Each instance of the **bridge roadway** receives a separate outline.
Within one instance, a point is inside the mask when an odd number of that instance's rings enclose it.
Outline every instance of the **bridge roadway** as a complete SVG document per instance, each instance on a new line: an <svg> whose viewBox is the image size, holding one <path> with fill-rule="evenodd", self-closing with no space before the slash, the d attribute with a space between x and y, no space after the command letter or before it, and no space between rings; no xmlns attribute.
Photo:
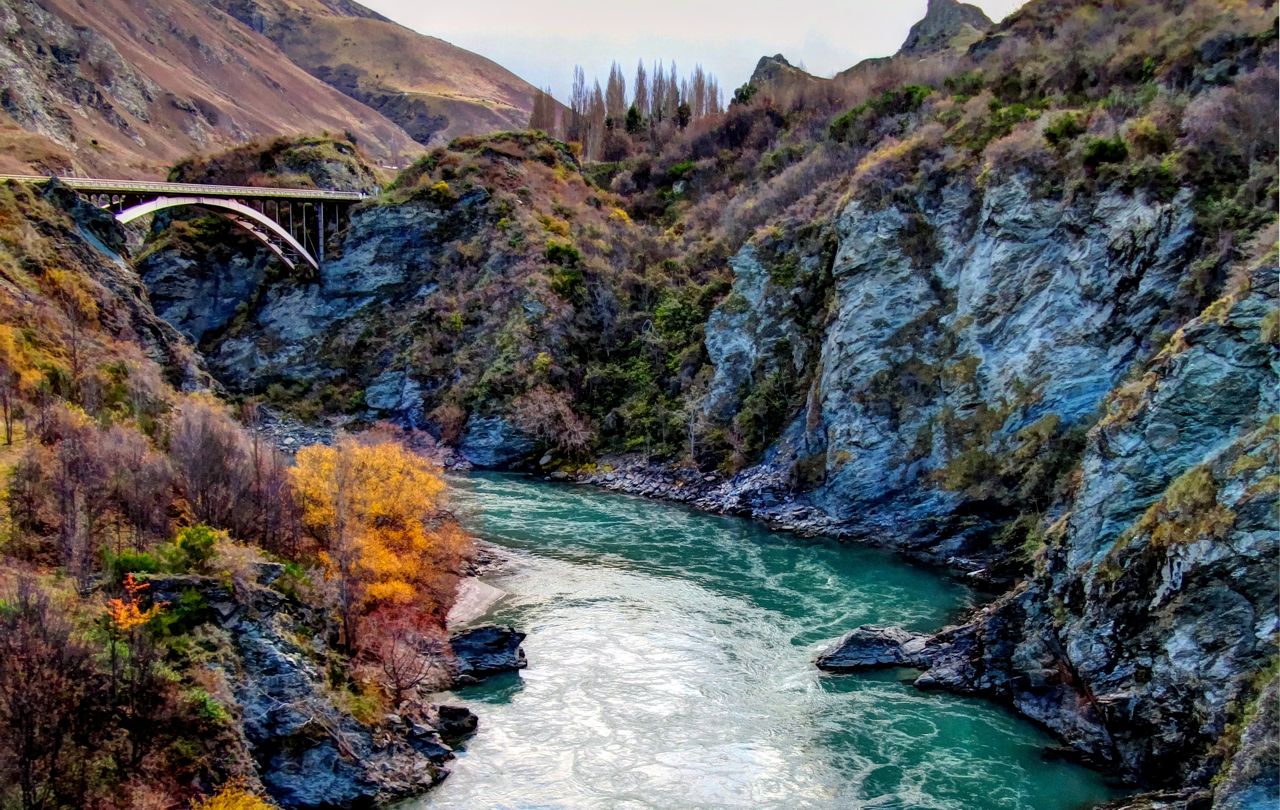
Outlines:
<svg viewBox="0 0 1280 810"><path fill-rule="evenodd" d="M189 196L235 198L255 198L338 201L345 202L357 202L366 198L364 193L317 189L219 185L208 184L70 177L58 177L58 182L79 192L142 195ZM10 180L27 183L44 183L50 180L49 176L0 174L0 181Z"/></svg>

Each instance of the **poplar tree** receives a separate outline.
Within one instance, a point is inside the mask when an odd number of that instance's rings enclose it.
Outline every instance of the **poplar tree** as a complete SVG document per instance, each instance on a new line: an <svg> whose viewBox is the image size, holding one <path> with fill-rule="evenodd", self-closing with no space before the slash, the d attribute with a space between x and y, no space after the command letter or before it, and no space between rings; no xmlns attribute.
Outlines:
<svg viewBox="0 0 1280 810"><path fill-rule="evenodd" d="M605 91L605 97L606 118L611 127L620 127L625 116L627 107L625 82L620 65L616 61L612 63Z"/></svg>
<svg viewBox="0 0 1280 810"><path fill-rule="evenodd" d="M662 103L663 107L663 119L668 120L674 119L680 102L680 80L678 76L676 64L672 60L664 91Z"/></svg>
<svg viewBox="0 0 1280 810"><path fill-rule="evenodd" d="M650 113L649 91L648 76L642 59L637 64L635 77L633 85L633 106L641 117L647 117Z"/></svg>
<svg viewBox="0 0 1280 810"><path fill-rule="evenodd" d="M650 108L648 112L650 119L657 124L664 120L663 109L666 92L666 76L660 62L655 62L653 73L653 87L651 93Z"/></svg>
<svg viewBox="0 0 1280 810"><path fill-rule="evenodd" d="M701 65L696 65L689 83L689 92L685 95L685 99L690 104L693 118L699 118L709 113L707 93L707 77Z"/></svg>
<svg viewBox="0 0 1280 810"><path fill-rule="evenodd" d="M602 152L605 121L607 116L604 95L599 82L597 80L590 98L587 117L586 152L589 159L597 159Z"/></svg>
<svg viewBox="0 0 1280 810"><path fill-rule="evenodd" d="M585 73L580 65L574 67L574 76L570 99L570 121L567 135L570 141L585 142L586 136L589 97L586 84Z"/></svg>
<svg viewBox="0 0 1280 810"><path fill-rule="evenodd" d="M557 114L555 101L551 95L550 88L545 89L536 89L533 98L532 110L528 127L555 135Z"/></svg>

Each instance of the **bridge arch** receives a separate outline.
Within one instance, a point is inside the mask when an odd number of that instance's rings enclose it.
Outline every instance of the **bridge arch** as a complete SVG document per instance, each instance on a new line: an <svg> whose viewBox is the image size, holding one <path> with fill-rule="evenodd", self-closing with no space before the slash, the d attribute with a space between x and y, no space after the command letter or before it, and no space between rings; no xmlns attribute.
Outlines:
<svg viewBox="0 0 1280 810"><path fill-rule="evenodd" d="M295 264L269 236L252 225L259 225L286 244L307 262L313 270L319 271L318 261L288 231L263 213L234 200L208 197L175 196L158 198L124 209L115 215L116 220L122 224L126 224L146 215L170 208L188 206L199 206L233 212L229 218L264 244L293 270Z"/></svg>

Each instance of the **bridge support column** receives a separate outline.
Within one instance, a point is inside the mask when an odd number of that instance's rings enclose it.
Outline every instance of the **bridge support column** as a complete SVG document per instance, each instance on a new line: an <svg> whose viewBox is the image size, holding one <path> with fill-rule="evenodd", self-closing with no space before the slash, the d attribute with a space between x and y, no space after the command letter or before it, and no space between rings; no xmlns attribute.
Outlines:
<svg viewBox="0 0 1280 810"><path fill-rule="evenodd" d="M323 201L317 204L318 220L318 233L317 246L318 262L324 263L325 244L326 240L325 228L324 205Z"/></svg>

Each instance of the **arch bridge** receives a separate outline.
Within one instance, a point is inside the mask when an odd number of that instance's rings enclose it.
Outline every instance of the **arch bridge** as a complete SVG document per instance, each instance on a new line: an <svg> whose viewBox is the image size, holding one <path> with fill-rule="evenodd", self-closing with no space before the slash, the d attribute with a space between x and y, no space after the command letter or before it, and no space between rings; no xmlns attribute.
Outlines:
<svg viewBox="0 0 1280 810"><path fill-rule="evenodd" d="M316 272L324 259L326 246L346 229L351 206L367 197L363 193L313 189L241 186L67 177L0 175L0 179L31 183L47 183L54 179L98 207L111 211L122 225L147 215L173 208L196 206L224 215L259 240L292 270L302 261Z"/></svg>

